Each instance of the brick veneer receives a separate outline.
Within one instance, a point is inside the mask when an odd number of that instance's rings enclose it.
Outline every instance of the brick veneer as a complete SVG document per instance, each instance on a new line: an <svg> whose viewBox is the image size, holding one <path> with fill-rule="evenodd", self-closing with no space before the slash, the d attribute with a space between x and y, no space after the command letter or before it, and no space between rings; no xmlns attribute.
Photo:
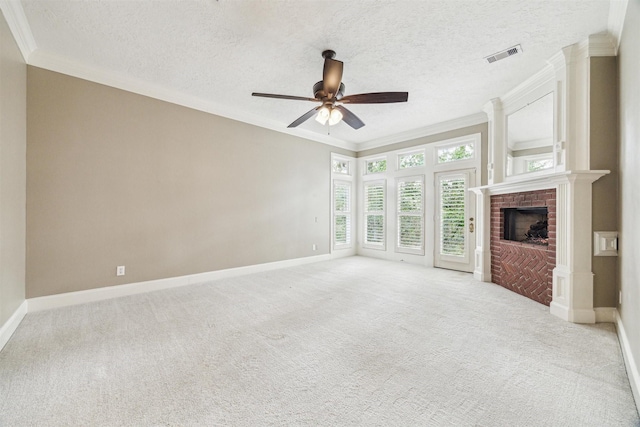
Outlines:
<svg viewBox="0 0 640 427"><path fill-rule="evenodd" d="M492 282L546 305L550 305L552 297L552 272L555 265L556 241L556 194L555 189L542 190L498 195L491 196L491 227L490 234L491 268ZM531 207L541 207L546 206L548 210L548 246L537 245L528 243L509 241L503 239L503 213L500 208Z"/></svg>

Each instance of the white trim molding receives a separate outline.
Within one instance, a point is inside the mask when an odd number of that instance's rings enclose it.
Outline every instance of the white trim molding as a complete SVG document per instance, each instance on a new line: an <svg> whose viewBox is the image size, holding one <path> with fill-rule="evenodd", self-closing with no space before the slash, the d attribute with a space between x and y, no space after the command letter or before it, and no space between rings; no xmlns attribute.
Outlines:
<svg viewBox="0 0 640 427"><path fill-rule="evenodd" d="M595 315L595 319L596 323L616 323L617 315L617 311L615 307L594 307Z"/></svg>
<svg viewBox="0 0 640 427"><path fill-rule="evenodd" d="M24 61L28 63L31 53L35 51L37 46L22 6L19 0L0 0L0 8L15 39L19 49L23 57Z"/></svg>
<svg viewBox="0 0 640 427"><path fill-rule="evenodd" d="M614 47L615 55L617 55L617 51L619 47L625 19L628 4L628 0L610 0L610 4L608 22L608 32L611 36Z"/></svg>
<svg viewBox="0 0 640 427"><path fill-rule="evenodd" d="M357 144L343 141L327 135L300 128L290 129L283 129L282 124L253 114L249 114L239 109L226 106L175 90L169 89L163 86L145 81L125 74L108 71L81 63L62 56L36 49L30 56L28 64L37 67L104 85L204 112L302 138L353 151L356 151Z"/></svg>
<svg viewBox="0 0 640 427"><path fill-rule="evenodd" d="M358 143L354 151L358 152L389 145L395 143L408 141L420 138L480 124L487 122L487 116L483 111L475 114L458 118L416 129L404 132L387 137L371 140L366 142Z"/></svg>
<svg viewBox="0 0 640 427"><path fill-rule="evenodd" d="M0 351L2 350L16 330L27 313L28 309L28 304L26 300L22 302L22 303L9 318L0 329Z"/></svg>
<svg viewBox="0 0 640 427"><path fill-rule="evenodd" d="M630 344L619 312L616 310L615 314L617 331L628 378L631 386L632 392L638 409L640 412L640 374L637 362L632 352Z"/></svg>
<svg viewBox="0 0 640 427"><path fill-rule="evenodd" d="M333 258L330 254L320 255L293 259L208 272L169 278L160 279L134 283L59 294L32 298L27 300L29 313L50 309L98 301L183 286L202 283L210 281L285 268L329 260Z"/></svg>

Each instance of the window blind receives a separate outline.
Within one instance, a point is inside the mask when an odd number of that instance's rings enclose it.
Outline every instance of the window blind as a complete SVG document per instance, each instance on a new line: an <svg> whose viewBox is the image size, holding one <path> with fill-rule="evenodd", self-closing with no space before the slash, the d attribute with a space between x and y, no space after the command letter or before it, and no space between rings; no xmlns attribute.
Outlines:
<svg viewBox="0 0 640 427"><path fill-rule="evenodd" d="M439 181L440 203L440 213L439 211L441 236L440 241L440 253L446 255L454 255L459 256L464 255L465 251L465 181L464 177L442 179Z"/></svg>
<svg viewBox="0 0 640 427"><path fill-rule="evenodd" d="M397 246L399 250L406 249L412 251L423 251L424 245L424 241L423 200L424 187L422 178L414 178L412 179L403 179L398 182L398 191L397 195L398 207L398 217Z"/></svg>
<svg viewBox="0 0 640 427"><path fill-rule="evenodd" d="M349 245L351 242L351 183L336 181L334 184L334 245Z"/></svg>
<svg viewBox="0 0 640 427"><path fill-rule="evenodd" d="M383 182L365 184L365 244L379 246L383 246L385 242L385 215L384 211L385 205L385 185Z"/></svg>

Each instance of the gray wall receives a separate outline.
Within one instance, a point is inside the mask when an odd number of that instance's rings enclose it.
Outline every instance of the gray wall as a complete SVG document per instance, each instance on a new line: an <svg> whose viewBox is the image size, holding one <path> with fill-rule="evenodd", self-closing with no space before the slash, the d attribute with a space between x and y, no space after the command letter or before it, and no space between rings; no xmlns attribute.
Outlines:
<svg viewBox="0 0 640 427"><path fill-rule="evenodd" d="M26 65L2 14L0 16L0 327L4 324L25 299L25 195L26 160L25 156L26 144Z"/></svg>
<svg viewBox="0 0 640 427"><path fill-rule="evenodd" d="M640 371L640 194L640 47L640 0L629 0L618 58L620 102L619 106L620 116L619 126L620 138L620 227L619 253L620 273L620 288L622 292L622 303L618 308L637 367ZM635 390L636 398L640 397L640 390Z"/></svg>
<svg viewBox="0 0 640 427"><path fill-rule="evenodd" d="M590 167L594 170L608 170L612 172L593 183L593 199L592 222L594 231L618 231L618 116L617 57L591 57L590 62ZM592 270L594 274L594 307L615 307L617 303L617 279L618 257L601 257L592 257Z"/></svg>
<svg viewBox="0 0 640 427"><path fill-rule="evenodd" d="M332 151L350 155L354 153L64 75L29 66L28 71L27 221L26 294L34 297L324 254L330 250L330 155ZM126 265L126 276L116 278L117 265Z"/></svg>

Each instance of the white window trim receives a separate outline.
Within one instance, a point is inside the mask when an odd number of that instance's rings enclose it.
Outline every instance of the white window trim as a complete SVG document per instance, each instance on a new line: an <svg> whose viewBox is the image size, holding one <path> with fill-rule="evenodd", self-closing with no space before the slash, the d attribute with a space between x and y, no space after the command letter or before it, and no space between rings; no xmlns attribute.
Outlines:
<svg viewBox="0 0 640 427"><path fill-rule="evenodd" d="M387 173L389 170L389 162L387 156L385 155L386 156L377 157L366 159L363 162L363 175L370 175L368 176L383 174ZM368 169L368 163L376 162L378 161L386 161L386 170L381 172L369 172Z"/></svg>
<svg viewBox="0 0 640 427"><path fill-rule="evenodd" d="M384 251L386 250L387 218L387 199L388 195L386 178L379 180L371 180L363 182L363 210L363 223L362 228L363 232L362 239L362 248L371 249ZM383 219L383 230L382 235L383 239L382 243L371 243L367 242L367 219L368 215L382 215ZM381 186L383 190L383 211L367 211L367 186Z"/></svg>
<svg viewBox="0 0 640 427"><path fill-rule="evenodd" d="M425 204L425 175L411 175L413 176L400 177L396 178L395 184L396 192L395 202L396 206L396 223L395 250L397 253L401 253L421 255L425 254ZM421 203L422 209L419 214L411 213L401 213L399 209L400 199L399 201L400 193L399 189L402 182L419 181L422 186ZM419 249L402 247L400 245L400 220L402 216L419 216L421 220L421 246Z"/></svg>
<svg viewBox="0 0 640 427"><path fill-rule="evenodd" d="M426 167L427 161L427 156L424 148L416 150L414 149L410 151L405 151L399 152L396 156L396 170L401 171L411 170L414 171L418 168L422 168ZM423 165L401 168L400 164L401 160L401 157L414 155L417 154L422 154L424 161Z"/></svg>
<svg viewBox="0 0 640 427"><path fill-rule="evenodd" d="M468 163L475 162L480 151L481 139L481 135L478 133L450 139L439 142L434 145L433 158L433 164L436 171L442 168L450 169L451 165L455 164L457 168L462 168L465 166L458 166L463 165L466 161ZM467 159L464 159L446 162L439 162L439 158L438 151L441 149L452 148L464 145L468 145L473 144L473 156Z"/></svg>
<svg viewBox="0 0 640 427"><path fill-rule="evenodd" d="M332 194L333 202L332 231L333 250L349 249L353 247L353 232L354 228L353 219L353 183L349 180L334 179L333 182ZM348 211L337 211L335 208L335 199L336 189L338 185L343 185L347 188L349 193L348 198L349 196ZM338 216L346 216L348 221L347 238L347 243L338 243L335 239L335 231L336 217Z"/></svg>
<svg viewBox="0 0 640 427"><path fill-rule="evenodd" d="M336 175L336 179L339 177L353 176L353 167L354 159L349 157L341 156L336 154L332 154L331 163L331 173ZM347 173L337 172L333 170L333 163L336 161L342 161L347 162Z"/></svg>
<svg viewBox="0 0 640 427"><path fill-rule="evenodd" d="M355 254L356 242L357 221L356 210L356 182L355 178L356 172L356 159L348 156L332 153L330 163L331 179L329 187L331 212L330 210L330 245L331 251L341 251L339 256L346 256ZM345 182L350 184L350 209L349 213L350 229L350 240L348 244L336 244L335 239L335 218L336 214L335 207L335 181ZM346 174L333 171L333 160L348 161L348 166L349 174ZM352 251L344 251L349 249Z"/></svg>

